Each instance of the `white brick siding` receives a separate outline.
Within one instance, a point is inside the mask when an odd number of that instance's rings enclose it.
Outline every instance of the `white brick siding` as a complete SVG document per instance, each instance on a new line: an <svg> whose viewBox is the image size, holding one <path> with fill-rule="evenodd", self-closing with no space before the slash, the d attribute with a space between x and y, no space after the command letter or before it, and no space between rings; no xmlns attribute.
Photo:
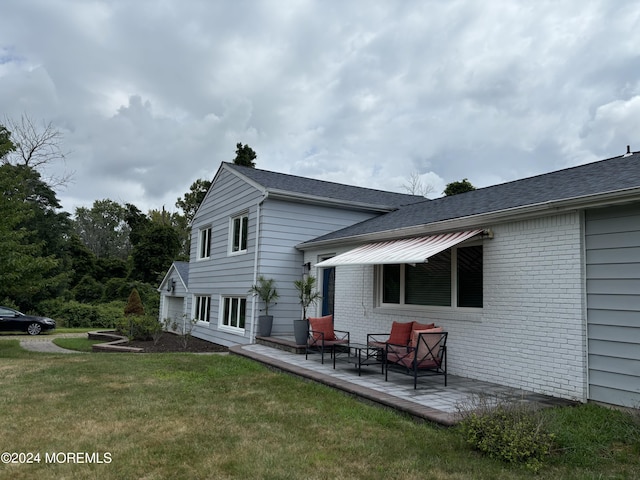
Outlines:
<svg viewBox="0 0 640 480"><path fill-rule="evenodd" d="M450 373L563 398L586 401L586 345L584 314L583 256L581 217L578 212L544 218L491 226L495 238L484 240L484 305L482 309L431 308L395 309L375 307L375 266L336 267L335 327L339 329L350 330L353 341L365 341L367 333L389 332L392 321L433 321L449 332L448 347L448 367ZM306 252L305 261L317 262L317 252Z"/></svg>

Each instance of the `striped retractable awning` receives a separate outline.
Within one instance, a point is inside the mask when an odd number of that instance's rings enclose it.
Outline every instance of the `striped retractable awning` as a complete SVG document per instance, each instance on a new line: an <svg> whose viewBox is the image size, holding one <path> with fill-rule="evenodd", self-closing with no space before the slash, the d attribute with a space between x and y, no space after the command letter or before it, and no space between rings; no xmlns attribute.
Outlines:
<svg viewBox="0 0 640 480"><path fill-rule="evenodd" d="M316 267L332 267L342 265L387 264L395 264L406 263L413 264L426 262L428 258L471 238L483 232L483 230L471 230L430 236L402 239L376 243L366 244L316 264Z"/></svg>

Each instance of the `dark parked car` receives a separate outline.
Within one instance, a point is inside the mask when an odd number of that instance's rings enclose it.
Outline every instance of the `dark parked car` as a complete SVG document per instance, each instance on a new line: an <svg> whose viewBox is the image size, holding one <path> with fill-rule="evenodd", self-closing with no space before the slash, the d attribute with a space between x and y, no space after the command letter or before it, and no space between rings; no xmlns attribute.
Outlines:
<svg viewBox="0 0 640 480"><path fill-rule="evenodd" d="M45 317L34 316L26 315L10 308L0 306L0 331L24 331L31 335L37 335L44 331L51 330L56 327L55 321L49 318Z"/></svg>

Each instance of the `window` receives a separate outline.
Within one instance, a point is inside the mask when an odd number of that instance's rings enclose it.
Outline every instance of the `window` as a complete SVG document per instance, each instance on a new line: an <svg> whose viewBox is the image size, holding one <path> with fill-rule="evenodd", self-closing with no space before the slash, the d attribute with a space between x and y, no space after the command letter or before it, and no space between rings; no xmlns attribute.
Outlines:
<svg viewBox="0 0 640 480"><path fill-rule="evenodd" d="M234 297L223 297L223 316L221 322L223 326L239 329L245 329L246 307L246 298Z"/></svg>
<svg viewBox="0 0 640 480"><path fill-rule="evenodd" d="M412 265L405 264L383 265L381 275L381 303L386 304L483 308L483 263L482 246L469 246L452 248L429 258L428 263Z"/></svg>
<svg viewBox="0 0 640 480"><path fill-rule="evenodd" d="M243 215L233 218L231 224L231 253L239 252L243 252L247 250L247 239L248 217L247 213Z"/></svg>
<svg viewBox="0 0 640 480"><path fill-rule="evenodd" d="M210 311L211 299L209 296L195 296L195 318L199 321L209 322L210 315Z"/></svg>
<svg viewBox="0 0 640 480"><path fill-rule="evenodd" d="M199 239L199 257L197 258L204 259L210 257L211 243L211 233L212 231L211 226L200 230Z"/></svg>

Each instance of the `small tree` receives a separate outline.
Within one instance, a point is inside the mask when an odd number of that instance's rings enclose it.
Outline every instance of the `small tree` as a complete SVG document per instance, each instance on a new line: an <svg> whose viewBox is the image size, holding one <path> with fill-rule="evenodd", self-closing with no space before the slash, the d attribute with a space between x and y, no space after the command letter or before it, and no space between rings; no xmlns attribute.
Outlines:
<svg viewBox="0 0 640 480"><path fill-rule="evenodd" d="M188 345L192 335L191 334L194 327L197 323L199 319L195 318L188 320L184 314L180 323L178 320L174 320L171 325L171 329L179 335L184 350L187 350Z"/></svg>
<svg viewBox="0 0 640 480"><path fill-rule="evenodd" d="M275 286L275 280L271 278L267 279L262 275L257 278L257 284L252 286L248 292L258 296L264 304L265 315L269 315L268 311L270 304L275 302L280 297Z"/></svg>
<svg viewBox="0 0 640 480"><path fill-rule="evenodd" d="M316 285L316 278L312 276L308 276L302 279L294 281L294 285L298 292L299 299L303 309L303 319L307 319L307 311L308 307L317 302L321 297L321 293L315 289Z"/></svg>
<svg viewBox="0 0 640 480"><path fill-rule="evenodd" d="M144 309L138 290L135 288L133 288L130 294L126 305L124 311L125 316L135 315L136 316L140 316L144 315Z"/></svg>

